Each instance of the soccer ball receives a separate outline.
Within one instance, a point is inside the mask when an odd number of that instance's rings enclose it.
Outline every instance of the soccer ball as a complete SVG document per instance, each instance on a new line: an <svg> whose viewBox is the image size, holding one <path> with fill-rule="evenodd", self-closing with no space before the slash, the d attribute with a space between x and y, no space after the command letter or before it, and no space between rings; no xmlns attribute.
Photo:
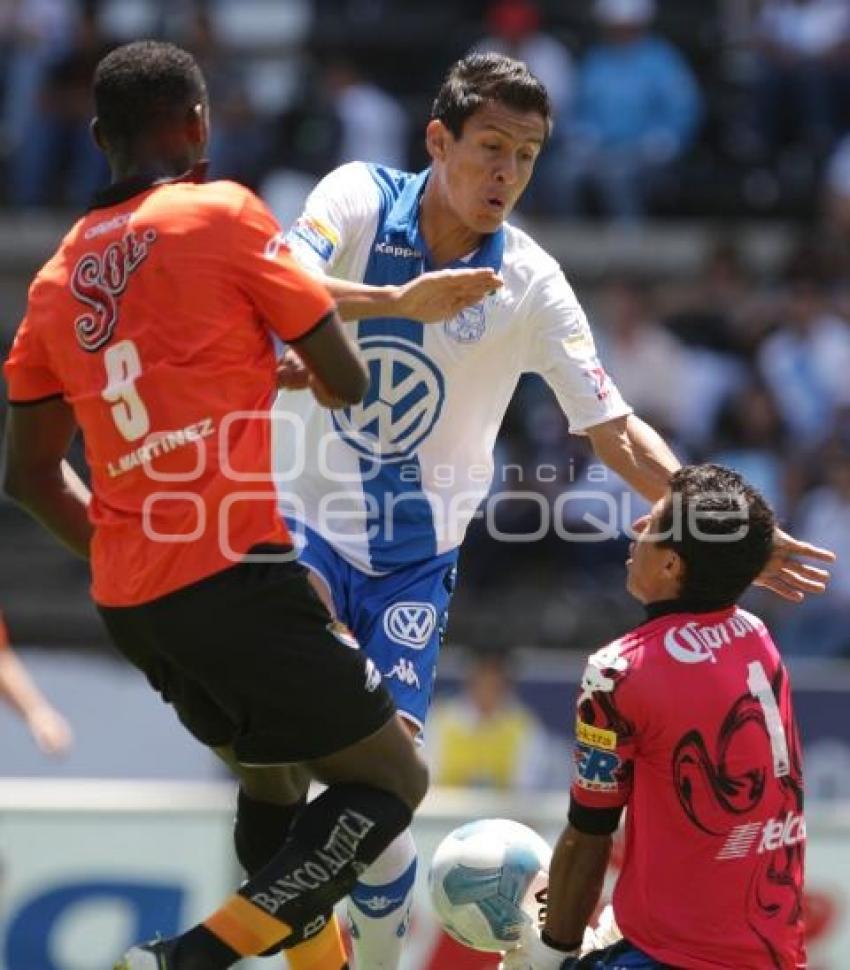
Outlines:
<svg viewBox="0 0 850 970"><path fill-rule="evenodd" d="M476 950L494 952L507 950L518 942L523 925L532 924L540 928L544 921L551 849L539 835L527 826L506 819L488 819L468 823L451 832L440 844L433 857L429 874L429 887L433 905L446 932L459 942Z"/></svg>

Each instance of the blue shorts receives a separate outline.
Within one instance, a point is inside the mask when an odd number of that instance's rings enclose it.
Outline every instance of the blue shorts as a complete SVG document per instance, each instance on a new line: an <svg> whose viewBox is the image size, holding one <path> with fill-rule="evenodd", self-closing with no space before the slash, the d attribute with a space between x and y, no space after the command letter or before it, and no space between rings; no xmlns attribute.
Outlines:
<svg viewBox="0 0 850 970"><path fill-rule="evenodd" d="M302 523L288 520L288 525L299 549L299 561L322 578L330 591L337 618L348 626L369 658L376 664L400 712L417 725L421 734L431 700L439 652L446 629L449 605L456 581L458 549L381 576L369 576L343 559L323 537Z"/></svg>
<svg viewBox="0 0 850 970"><path fill-rule="evenodd" d="M622 940L607 948L588 954L578 962L577 970L674 970L649 956L626 940Z"/></svg>

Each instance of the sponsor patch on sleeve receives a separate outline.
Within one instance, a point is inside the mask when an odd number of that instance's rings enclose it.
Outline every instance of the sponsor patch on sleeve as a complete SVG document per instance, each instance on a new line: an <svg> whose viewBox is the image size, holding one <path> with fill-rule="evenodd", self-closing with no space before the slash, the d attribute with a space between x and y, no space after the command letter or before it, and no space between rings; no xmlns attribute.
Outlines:
<svg viewBox="0 0 850 970"><path fill-rule="evenodd" d="M580 788L588 791L605 792L612 792L617 790L620 786L618 775L622 762L616 754L593 747L579 741L575 748L576 774L576 782Z"/></svg>
<svg viewBox="0 0 850 970"><path fill-rule="evenodd" d="M589 724L577 718L575 732L577 741L588 746L605 750L615 750L617 746L617 737L616 732Z"/></svg>
<svg viewBox="0 0 850 970"><path fill-rule="evenodd" d="M310 247L320 258L326 261L330 260L336 248L339 244L339 236L335 230L314 216L301 215L287 233L286 240L291 245L303 243Z"/></svg>

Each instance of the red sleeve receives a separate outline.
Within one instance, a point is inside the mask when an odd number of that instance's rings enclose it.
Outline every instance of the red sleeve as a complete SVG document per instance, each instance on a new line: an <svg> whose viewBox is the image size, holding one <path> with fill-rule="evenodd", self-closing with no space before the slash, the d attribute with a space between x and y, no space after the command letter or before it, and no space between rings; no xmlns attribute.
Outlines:
<svg viewBox="0 0 850 970"><path fill-rule="evenodd" d="M62 395L63 387L52 370L38 330L38 321L43 311L39 306L38 283L31 288L27 313L16 334L9 356L4 365L4 373L8 388L9 403L35 403L45 399Z"/></svg>
<svg viewBox="0 0 850 970"><path fill-rule="evenodd" d="M254 305L260 317L275 334L285 341L294 341L308 334L335 306L334 300L320 281L301 268L284 242L281 228L264 203L252 193L246 191L235 229L235 244L232 252L239 283Z"/></svg>
<svg viewBox="0 0 850 970"><path fill-rule="evenodd" d="M616 641L590 656L583 675L577 703L575 758L575 772L571 792L572 801L590 809L610 809L625 806L631 796L637 734L625 695L630 673L628 657L623 654L622 643Z"/></svg>
<svg viewBox="0 0 850 970"><path fill-rule="evenodd" d="M7 628L2 613L0 613L0 650L7 649L10 645L10 641Z"/></svg>

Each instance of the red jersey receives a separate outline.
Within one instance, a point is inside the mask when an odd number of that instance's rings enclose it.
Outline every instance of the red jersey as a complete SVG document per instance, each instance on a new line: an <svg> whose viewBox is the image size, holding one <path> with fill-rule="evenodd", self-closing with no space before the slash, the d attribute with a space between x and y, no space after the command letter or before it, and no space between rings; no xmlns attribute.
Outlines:
<svg viewBox="0 0 850 970"><path fill-rule="evenodd" d="M736 607L709 613L665 612L591 656L585 671L578 700L576 771L571 797L580 809L627 807L624 864L614 891L614 913L625 938L658 961L686 970L789 970L806 967L802 911L805 832L800 748L793 714L789 678L767 629L758 618Z"/></svg>
<svg viewBox="0 0 850 970"><path fill-rule="evenodd" d="M94 528L91 555L94 600L106 606L127 606L149 601L228 567L257 543L286 543L290 539L279 517L271 477L269 411L275 391L275 357L272 333L290 342L304 336L334 307L326 288L298 267L283 244L276 220L252 192L234 183L152 182L136 179L107 189L96 206L74 226L31 286L27 311L5 366L10 402L21 405L61 395L70 404L83 433L92 480L90 515Z"/></svg>

